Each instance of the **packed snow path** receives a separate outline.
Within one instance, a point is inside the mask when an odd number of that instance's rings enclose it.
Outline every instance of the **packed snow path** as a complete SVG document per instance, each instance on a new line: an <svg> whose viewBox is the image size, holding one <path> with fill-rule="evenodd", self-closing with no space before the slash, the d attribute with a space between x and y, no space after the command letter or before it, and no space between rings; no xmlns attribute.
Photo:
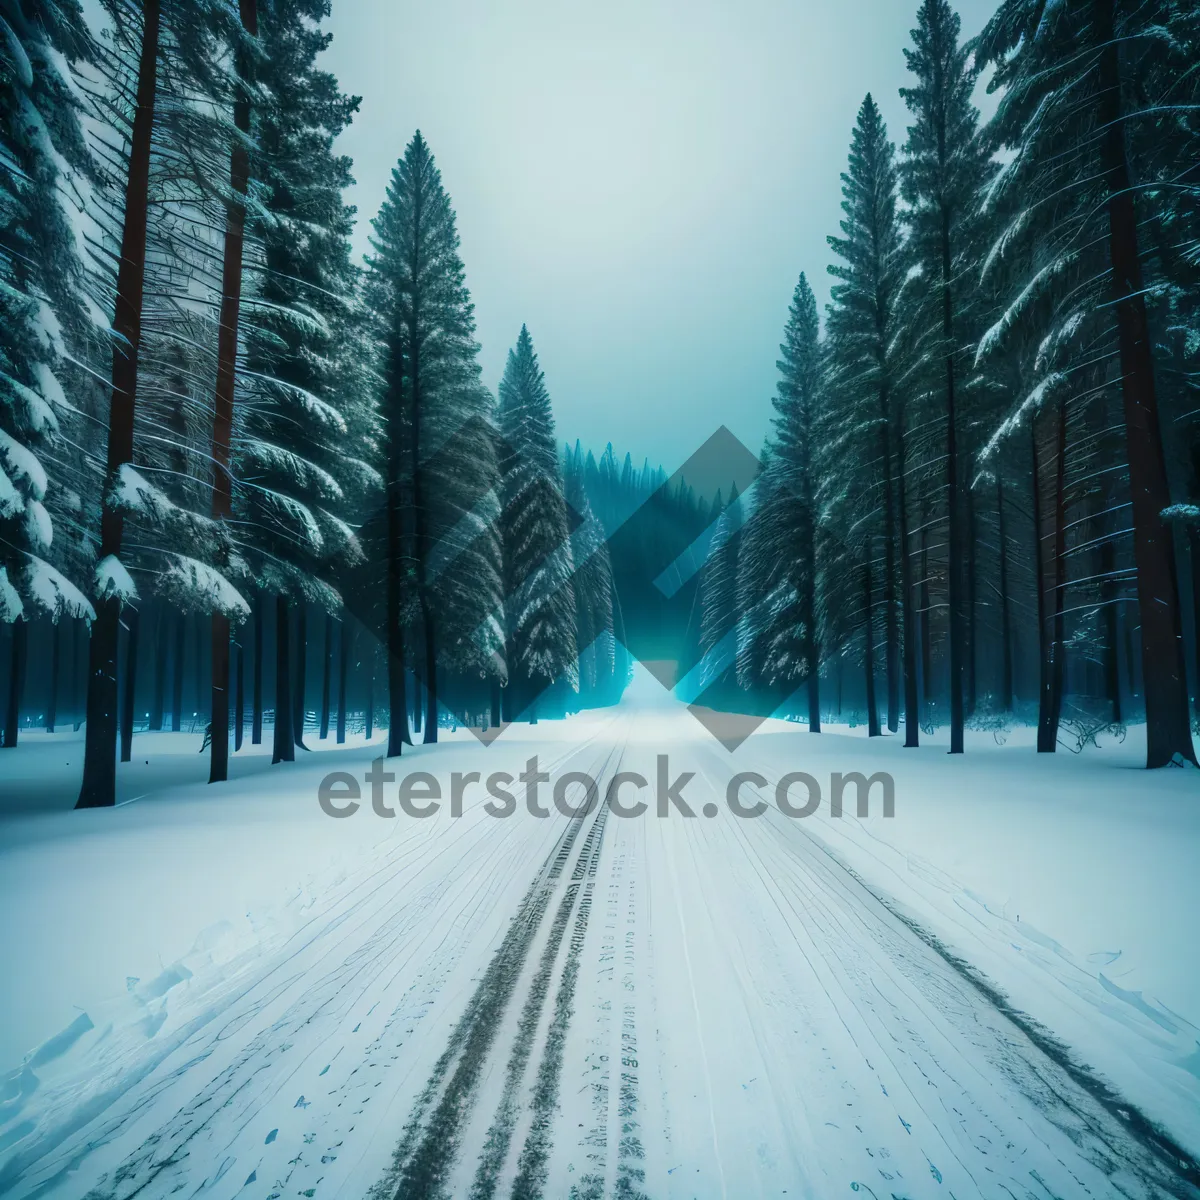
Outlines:
<svg viewBox="0 0 1200 1200"><path fill-rule="evenodd" d="M771 808L757 819L737 819L725 805L729 758L687 714L669 720L671 773L694 772L682 793L696 817L656 817L654 790L663 731L626 707L588 724L584 744L548 740L540 766L553 777L584 770L604 784L619 770L647 778L649 813L622 819L603 807L579 819L552 813L495 820L469 800L462 818L396 819L390 835L312 906L303 925L272 953L232 962L166 1028L115 1028L95 1045L86 1073L34 1101L16 1089L18 1114L0 1129L0 1191L16 1196L107 1197L566 1197L1044 1197L1194 1195L1190 1165L1176 1162L1112 1102L1041 1048L989 996L835 859L805 825ZM387 765L403 770L521 770L516 750L458 744ZM179 981L168 972L152 986L167 994ZM378 821L365 803L355 821Z"/></svg>

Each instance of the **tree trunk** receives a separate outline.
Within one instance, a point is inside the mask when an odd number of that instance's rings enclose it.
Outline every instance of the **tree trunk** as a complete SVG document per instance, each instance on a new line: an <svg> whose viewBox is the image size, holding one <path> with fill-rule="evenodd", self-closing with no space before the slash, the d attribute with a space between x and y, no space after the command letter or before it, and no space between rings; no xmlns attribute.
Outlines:
<svg viewBox="0 0 1200 1200"><path fill-rule="evenodd" d="M120 724L120 762L131 762L132 738L136 707L135 707L140 613L138 608L130 607L127 627L124 695L122 697Z"/></svg>
<svg viewBox="0 0 1200 1200"><path fill-rule="evenodd" d="M236 645L235 676L235 711L234 744L235 752L242 749L245 720L244 658L244 648L240 633Z"/></svg>
<svg viewBox="0 0 1200 1200"><path fill-rule="evenodd" d="M999 552L999 582L1001 613L1002 659L1001 692L1000 698L1002 710L1010 714L1014 708L1014 654L1008 569L1007 527L1004 506L1004 493L1002 476L997 472L997 501Z"/></svg>
<svg viewBox="0 0 1200 1200"><path fill-rule="evenodd" d="M303 598L298 602L295 634L295 681L292 717L292 728L295 744L298 748L307 750L303 737L306 718L307 618L307 602Z"/></svg>
<svg viewBox="0 0 1200 1200"><path fill-rule="evenodd" d="M78 731L82 722L84 710L86 683L80 676L80 665L82 657L81 644L83 640L85 623L82 619L76 619L74 623L72 642L71 685L71 703L74 721L74 731Z"/></svg>
<svg viewBox="0 0 1200 1200"><path fill-rule="evenodd" d="M290 623L289 604L286 596L281 593L276 598L275 642L276 646L275 697L275 714L273 740L273 764L282 761L294 761L294 743L292 721L292 708L293 700L290 683L289 662L289 639Z"/></svg>
<svg viewBox="0 0 1200 1200"><path fill-rule="evenodd" d="M965 488L968 526L966 560L967 582L967 656L966 660L967 682L966 715L970 718L976 712L978 698L977 675L978 642L977 605L977 530L975 496L973 488Z"/></svg>
<svg viewBox="0 0 1200 1200"><path fill-rule="evenodd" d="M821 731L820 712L820 683L819 678L821 647L817 626L816 581L816 551L811 490L806 481L805 510L802 539L803 567L803 608L802 617L805 627L806 684L809 732L816 733Z"/></svg>
<svg viewBox="0 0 1200 1200"><path fill-rule="evenodd" d="M915 616L912 599L913 587L909 538L906 486L906 458L902 415L898 414L897 461L897 499L901 577L901 601L905 731L905 748L918 748L920 733Z"/></svg>
<svg viewBox="0 0 1200 1200"><path fill-rule="evenodd" d="M422 684L419 678L414 674L413 681L413 702L412 723L413 733L418 734L422 733L424 710Z"/></svg>
<svg viewBox="0 0 1200 1200"><path fill-rule="evenodd" d="M211 648L210 763L209 783L222 782L228 778L229 733L229 713L230 621L225 613L213 612L211 618L212 642ZM197 657L197 671L201 661Z"/></svg>
<svg viewBox="0 0 1200 1200"><path fill-rule="evenodd" d="M15 748L18 743L21 708L26 670L27 648L27 619L22 616L11 623L9 690L5 725L2 742L2 748Z"/></svg>
<svg viewBox="0 0 1200 1200"><path fill-rule="evenodd" d="M499 727L501 723L501 690L499 676L492 676L490 688L490 726L494 728Z"/></svg>
<svg viewBox="0 0 1200 1200"><path fill-rule="evenodd" d="M874 654L873 603L869 540L864 552L863 578L864 600L864 656L865 690L868 720L868 736L873 737L881 734L876 698Z"/></svg>
<svg viewBox="0 0 1200 1200"><path fill-rule="evenodd" d="M959 466L958 462L954 348L953 343L953 305L951 289L952 267L950 240L950 213L943 204L941 227L941 276L947 428L946 432L948 531L949 676L950 753L962 753L964 748L964 716L963 693L964 642L962 590L962 547Z"/></svg>
<svg viewBox="0 0 1200 1200"><path fill-rule="evenodd" d="M404 564L407 558L405 546L405 499L402 478L406 454L402 442L404 411L402 384L398 380L392 382L388 395L388 475L386 487L387 521L387 552L385 648L389 715L387 757L400 756L405 743L412 745L409 731L404 619Z"/></svg>
<svg viewBox="0 0 1200 1200"><path fill-rule="evenodd" d="M890 732L896 732L899 725L900 669L899 618L896 594L895 563L895 522L889 399L885 389L881 394L881 452L883 459L885 574L884 585L885 631L885 658L887 726Z"/></svg>
<svg viewBox="0 0 1200 1200"><path fill-rule="evenodd" d="M1053 733L1047 733L1056 743L1063 701L1066 651L1065 626L1066 555L1066 529L1067 412L1065 403L1061 403L1059 408L1055 519L1055 572L1053 664L1050 712L1048 718Z"/></svg>
<svg viewBox="0 0 1200 1200"><path fill-rule="evenodd" d="M1041 470L1036 417L1031 424L1032 481L1032 515L1034 527L1035 585L1037 605L1039 667L1039 713L1037 739L1037 752L1050 754L1056 750L1056 730L1050 723L1053 695L1053 649L1047 610L1045 556L1043 547L1044 537L1041 496Z"/></svg>
<svg viewBox="0 0 1200 1200"><path fill-rule="evenodd" d="M365 716L365 737L368 742L373 735L374 723L375 683L375 670L377 650L377 645L374 637L368 629L368 650L365 656L367 666Z"/></svg>
<svg viewBox="0 0 1200 1200"><path fill-rule="evenodd" d="M427 744L436 743L438 739L438 680L436 658L435 627L431 624L426 635L425 659L426 679L425 692L426 706L423 742Z"/></svg>
<svg viewBox="0 0 1200 1200"><path fill-rule="evenodd" d="M1196 716L1200 720L1200 534L1193 529L1189 535L1189 547L1193 600L1193 643L1195 679L1195 687L1193 703Z"/></svg>
<svg viewBox="0 0 1200 1200"><path fill-rule="evenodd" d="M928 546L928 507L923 503L922 508L921 546L921 579L919 600L920 610L920 626L922 690L922 699L927 710L932 708L934 698L933 682L931 627Z"/></svg>
<svg viewBox="0 0 1200 1200"><path fill-rule="evenodd" d="M319 740L327 740L329 729L331 706L332 647L333 629L333 617L327 612L324 619L324 630L322 664L322 683L321 706L319 724Z"/></svg>
<svg viewBox="0 0 1200 1200"><path fill-rule="evenodd" d="M169 648L168 631L168 616L169 610L165 604L160 602L155 604L155 655L153 693L149 721L149 730L162 731L164 713L167 665Z"/></svg>
<svg viewBox="0 0 1200 1200"><path fill-rule="evenodd" d="M1113 291L1119 343L1142 643L1142 670L1147 729L1147 767L1159 767L1178 760L1197 761L1192 741L1177 577L1172 532L1160 514L1171 504L1158 412L1152 348L1147 319L1134 198L1126 150L1118 42L1114 28L1114 0L1092 0L1099 54L1099 128L1104 132L1103 159L1108 181L1108 208Z"/></svg>
<svg viewBox="0 0 1200 1200"><path fill-rule="evenodd" d="M110 401L106 471L111 486L123 465L132 462L147 239L148 195L161 14L159 0L144 0L141 44L127 176L113 327L112 389ZM117 659L121 598L111 594L98 601L90 641L84 764L81 788L76 808L115 805L117 712ZM102 491L99 561L120 557L123 535L123 512L108 502L109 487Z"/></svg>
<svg viewBox="0 0 1200 1200"><path fill-rule="evenodd" d="M340 745L346 742L346 720L348 659L355 639L355 631L347 624L348 614L340 622L336 741Z"/></svg>
<svg viewBox="0 0 1200 1200"><path fill-rule="evenodd" d="M203 673L204 665L211 655L211 642L206 656L204 642L206 623L202 617L197 616L193 623L195 638L193 703L193 729L195 718L207 710L204 678ZM211 687L211 678L208 685Z"/></svg>
<svg viewBox="0 0 1200 1200"><path fill-rule="evenodd" d="M232 483L231 454L243 261L246 192L248 188L250 165L248 146L239 137L231 148L230 179L233 198L226 211L212 442L213 474L212 516L219 523L232 516ZM228 774L230 621L225 613L213 612L212 623L210 783L224 781ZM250 135L250 100L245 82L239 87L233 110L234 124L243 139ZM245 31L252 37L257 37L257 0L239 0L240 20ZM236 56L238 78L247 81L250 69L248 58L239 52Z"/></svg>
<svg viewBox="0 0 1200 1200"><path fill-rule="evenodd" d="M417 589L424 641L424 662L426 706L424 740L426 744L437 742L436 632L427 573L428 542L421 462L421 441L423 394L421 355L422 336L420 330L421 298L419 286L414 282L413 299L408 318L408 341L410 368L411 411L409 417ZM422 267L420 253L422 240L423 188L415 189L413 221L414 234L411 260L412 280L420 280Z"/></svg>
<svg viewBox="0 0 1200 1200"><path fill-rule="evenodd" d="M52 623L52 648L48 698L45 717L45 728L48 733L54 733L57 719L59 679L61 668L61 652L60 619L55 619Z"/></svg>
<svg viewBox="0 0 1200 1200"><path fill-rule="evenodd" d="M1110 705L1111 718L1114 724L1121 724L1123 719L1120 686L1119 655L1118 598L1115 579L1116 563L1115 540L1107 536L1100 547L1101 596L1104 612L1104 625L1105 639L1103 657L1103 668L1106 694Z"/></svg>
<svg viewBox="0 0 1200 1200"><path fill-rule="evenodd" d="M174 669L172 697L172 731L177 732L181 730L183 706L183 692L185 655L186 616L179 612L176 617L173 664Z"/></svg>
<svg viewBox="0 0 1200 1200"><path fill-rule="evenodd" d="M256 589L254 607L254 641L252 683L252 729L251 740L253 745L261 745L263 717L263 663L264 603L261 589Z"/></svg>

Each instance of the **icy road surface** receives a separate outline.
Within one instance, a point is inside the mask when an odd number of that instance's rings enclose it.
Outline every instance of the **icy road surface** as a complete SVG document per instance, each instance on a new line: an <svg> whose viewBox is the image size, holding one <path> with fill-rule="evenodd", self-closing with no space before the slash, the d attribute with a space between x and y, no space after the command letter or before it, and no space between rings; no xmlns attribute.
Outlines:
<svg viewBox="0 0 1200 1200"><path fill-rule="evenodd" d="M579 721L581 742L548 725L540 766L555 776L578 769L605 781L618 770L656 779L656 754L669 749L672 775L695 773L682 792L696 818L654 816L624 819L602 807L584 818L488 817L470 791L463 818L395 819L339 882L315 897L300 925L268 953L247 954L192 980L166 970L150 991L188 993L159 1027L149 1000L145 1021L101 1030L81 1071L39 1087L37 1061L0 1098L0 1193L44 1197L480 1197L864 1197L1019 1198L1195 1195L1191 1164L1177 1162L1129 1112L1012 1021L995 1001L835 859L805 823L771 810L753 821L732 816L725 804L730 758L684 710L646 714L628 706ZM508 746L458 741L387 765L435 772L447 793L450 770L521 770L532 730ZM372 754L364 749L352 767L360 776ZM379 822L366 805L352 821Z"/></svg>

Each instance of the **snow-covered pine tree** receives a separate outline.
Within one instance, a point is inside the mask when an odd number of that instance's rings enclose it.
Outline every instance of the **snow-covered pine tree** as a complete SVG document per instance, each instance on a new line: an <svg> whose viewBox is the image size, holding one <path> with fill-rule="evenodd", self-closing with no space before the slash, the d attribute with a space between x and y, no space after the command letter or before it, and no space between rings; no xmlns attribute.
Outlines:
<svg viewBox="0 0 1200 1200"><path fill-rule="evenodd" d="M489 495L495 506L497 470L490 398L480 382L473 308L466 285L454 212L428 145L418 130L393 172L385 200L373 224L372 298L382 326L381 376L387 518L388 674L392 717L388 753L397 755L408 736L404 674L406 632L419 616L423 652L413 659L425 688L424 741L437 742L439 650L446 646L450 662L471 663L502 675L500 559L493 516L486 515ZM443 574L438 560L454 562L454 569ZM451 546L438 548L447 536Z"/></svg>
<svg viewBox="0 0 1200 1200"><path fill-rule="evenodd" d="M120 206L120 247L114 301L112 381L107 424L108 440L100 519L100 558L96 570L96 618L91 630L83 778L77 808L115 804L118 679L118 640L122 607L138 595L131 576L120 556L124 547L126 511L140 502L142 480L132 469L138 398L138 369L142 350L152 151L155 133L155 109L160 97L160 69L168 64L186 69L197 58L192 54L169 54L198 38L206 23L203 4L187 2L164 12L161 0L147 0L138 12L120 0L108 0L107 11L115 26L118 44L137 65L132 68L133 109L128 144L118 165L124 202ZM159 493L151 490L150 499L154 503Z"/></svg>
<svg viewBox="0 0 1200 1200"><path fill-rule="evenodd" d="M579 684L581 705L611 702L614 691L612 686L617 665L614 631L614 592L610 558L603 528L593 513L585 482L586 468L581 445L578 440L573 450L568 448L564 460L564 489L566 502L573 517L579 524L572 537L575 572L573 583L576 606L576 643L579 653Z"/></svg>
<svg viewBox="0 0 1200 1200"><path fill-rule="evenodd" d="M967 423L963 410L965 373L970 363L963 350L974 332L973 301L974 284L965 284L979 248L976 234L978 198L989 172L987 148L976 136L979 116L971 101L977 74L966 46L959 43L960 19L945 0L922 0L911 47L904 51L914 84L900 91L912 115L901 166L901 192L906 202L912 254L935 301L925 307L939 325L944 397L949 623L949 702L951 754L963 751L966 644L965 566L968 556L965 490L969 449L961 445Z"/></svg>
<svg viewBox="0 0 1200 1200"><path fill-rule="evenodd" d="M24 652L29 620L47 613L56 624L64 617L92 617L92 607L73 579L82 563L68 548L84 463L76 456L78 429L66 438L63 426L75 413L62 387L74 355L81 355L88 324L87 249L81 244L79 210L95 169L80 120L82 104L71 63L91 58L93 45L78 4L5 2L0 7L6 33L0 45L0 623L12 626L13 661L2 745L13 746L17 738Z"/></svg>
<svg viewBox="0 0 1200 1200"><path fill-rule="evenodd" d="M1181 125L1171 109L1186 109L1187 76L1196 74L1184 56L1188 41L1186 8L1166 0L1138 3L1114 0L1048 5L1036 0L1005 0L977 41L978 64L996 67L990 86L1003 94L989 134L1008 154L986 197L1013 214L986 259L990 270L1002 263L1012 280L1011 304L980 340L978 360L1003 352L1031 324L1040 342L1034 377L996 433L1005 438L1045 406L1077 392L1083 376L1104 368L1121 393L1141 632L1141 661L1147 725L1147 765L1154 768L1176 760L1196 761L1190 728L1173 532L1162 515L1172 504L1160 423L1156 358L1145 298L1152 283L1142 259L1141 228L1152 228L1151 214L1168 215L1179 181L1194 169L1194 126ZM1156 77L1165 106L1147 104L1146 85ZM1149 146L1162 119L1171 122L1170 134Z"/></svg>
<svg viewBox="0 0 1200 1200"><path fill-rule="evenodd" d="M307 630L305 606L313 603L329 614L341 610L339 577L359 553L349 520L359 519L378 475L374 463L372 354L358 271L351 264L349 242L355 212L342 197L351 180L349 159L334 152L333 143L355 113L359 99L341 93L336 79L317 61L331 39L319 24L330 13L328 0L261 0L252 127L258 150L251 162L251 210L246 289L242 303L246 363L233 433L234 513L239 534L236 546L263 598L275 597L275 759L290 760L304 730L293 719L307 707L302 692L304 639L296 647L298 662L290 658L289 629Z"/></svg>
<svg viewBox="0 0 1200 1200"><path fill-rule="evenodd" d="M510 351L499 390L504 575L510 680L519 690L513 712L528 711L535 721L538 694L561 678L573 689L578 686L575 602L571 545L550 398L529 332L523 324L515 347Z"/></svg>
<svg viewBox="0 0 1200 1200"><path fill-rule="evenodd" d="M741 560L739 531L739 495L735 484L725 504L719 490L714 497L714 508L720 511L713 529L700 579L698 602L700 613L698 645L701 667L697 700L706 706L718 708L735 702L738 688L750 691L759 681L752 628L739 620L739 611L757 604L761 598L758 577Z"/></svg>
<svg viewBox="0 0 1200 1200"><path fill-rule="evenodd" d="M839 429L840 456L829 470L841 478L837 486L845 503L836 506L844 521L837 534L846 545L863 544L859 560L861 619L867 643L873 646L877 590L882 592L888 726L898 728L900 677L900 608L897 584L896 419L896 337L898 322L895 301L902 282L904 265L896 206L896 172L893 149L874 99L868 94L860 108L852 138L848 170L842 177L843 236L827 239L843 262L827 269L839 281L833 285L827 323L829 366L828 404ZM874 693L873 652L866 663L868 692ZM868 716L871 729L878 729L872 702ZM882 548L882 563L873 564L875 545Z"/></svg>
<svg viewBox="0 0 1200 1200"><path fill-rule="evenodd" d="M764 529L767 552L786 574L788 599L778 616L796 631L798 654L789 655L786 664L773 655L779 679L806 680L809 731L820 732L820 682L821 644L817 621L817 497L821 459L818 437L818 412L822 367L816 299L802 272L792 298L777 367L780 374L773 403L776 413L769 466L774 482L770 505L758 505L755 524Z"/></svg>

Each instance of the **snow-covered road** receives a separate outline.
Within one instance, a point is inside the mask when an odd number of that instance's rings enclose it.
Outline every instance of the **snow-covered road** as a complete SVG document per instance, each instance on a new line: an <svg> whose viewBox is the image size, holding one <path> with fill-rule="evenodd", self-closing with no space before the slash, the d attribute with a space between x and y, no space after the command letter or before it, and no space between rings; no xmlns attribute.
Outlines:
<svg viewBox="0 0 1200 1200"><path fill-rule="evenodd" d="M660 752L669 748L672 776L692 772L683 794L695 818L650 812L628 819L601 807L582 818L491 817L469 801L461 818L395 819L334 883L317 891L288 935L202 969L170 969L138 990L145 1017L102 1028L81 1069L40 1085L36 1060L0 1101L0 1191L16 1196L411 1197L957 1197L1193 1196L1192 1165L1175 1163L1128 1111L1004 1013L1002 1004L837 860L807 826L771 807L755 820L735 817L725 804L731 759L683 710L647 714L626 706L549 733L539 764L553 778L583 770L605 785L619 769L655 782ZM430 772L520 770L529 742L485 746L462 742L411 758ZM364 749L352 768L361 775L372 754ZM351 821L379 822L366 805ZM167 1005L184 983L187 1001Z"/></svg>

